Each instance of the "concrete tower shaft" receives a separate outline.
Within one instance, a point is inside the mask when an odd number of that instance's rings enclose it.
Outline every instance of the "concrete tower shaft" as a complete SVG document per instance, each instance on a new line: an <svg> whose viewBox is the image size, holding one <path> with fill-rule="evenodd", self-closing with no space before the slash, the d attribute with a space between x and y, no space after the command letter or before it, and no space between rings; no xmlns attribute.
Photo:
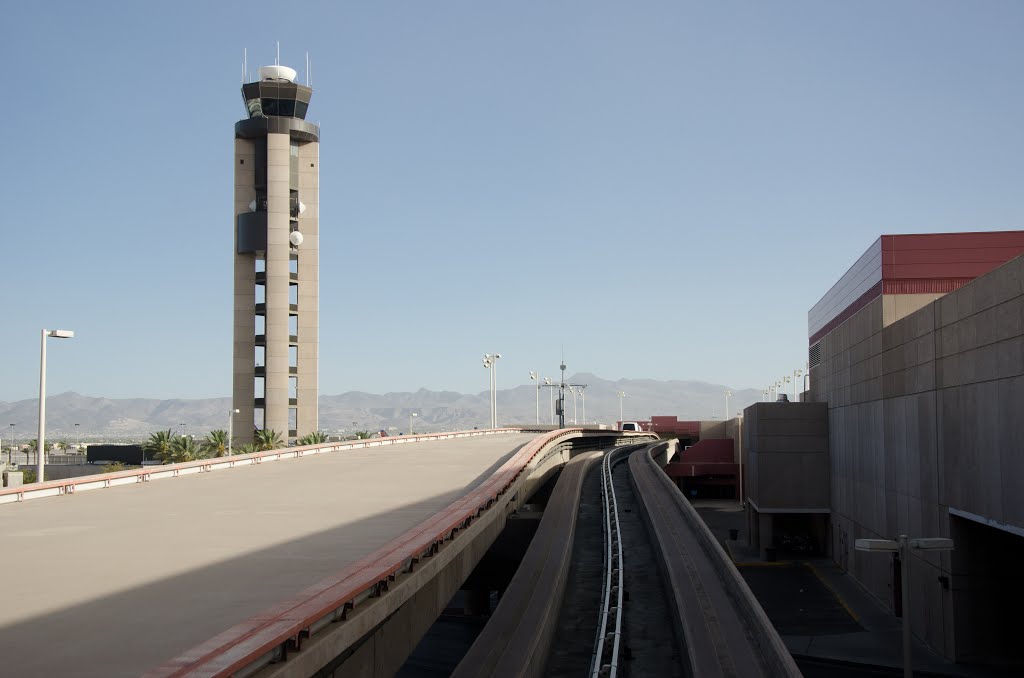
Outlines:
<svg viewBox="0 0 1024 678"><path fill-rule="evenodd" d="M280 434L283 440L299 437L317 430L319 238L319 128L304 119L313 90L292 81L295 72L283 67L260 68L260 81L243 84L242 92L249 117L235 124L235 203L233 408L241 410L235 417L235 435L238 443L250 442L256 429L270 429Z"/></svg>

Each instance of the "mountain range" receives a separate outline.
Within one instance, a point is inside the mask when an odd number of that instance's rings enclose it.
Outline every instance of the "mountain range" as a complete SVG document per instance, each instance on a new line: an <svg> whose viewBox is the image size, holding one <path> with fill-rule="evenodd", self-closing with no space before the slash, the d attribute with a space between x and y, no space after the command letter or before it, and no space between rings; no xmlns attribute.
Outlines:
<svg viewBox="0 0 1024 678"><path fill-rule="evenodd" d="M212 429L226 428L230 401L229 397L200 399L112 399L69 392L47 397L47 439L137 439L155 431L168 429L200 436ZM417 431L461 430L486 427L489 420L488 393L470 394L423 389L413 392L375 394L355 391L319 397L319 428L330 433L383 429L407 432L411 413L416 413L413 428ZM652 415L674 415L683 420L722 418L725 412L725 386L696 381L639 379L605 380L586 372L569 377L566 383L587 384L583 397L576 397L576 419L581 424L586 421L612 424L619 419L619 391L625 392L623 415L626 420L648 419ZM536 421L538 399L542 425L551 422L550 405L554 389L528 384L496 392L499 424L532 424ZM38 399L29 399L13 402L0 402L0 433L6 441L12 434L21 441L37 437ZM762 397L760 389L735 389L729 401L730 416ZM566 423L574 422L573 396L566 391Z"/></svg>

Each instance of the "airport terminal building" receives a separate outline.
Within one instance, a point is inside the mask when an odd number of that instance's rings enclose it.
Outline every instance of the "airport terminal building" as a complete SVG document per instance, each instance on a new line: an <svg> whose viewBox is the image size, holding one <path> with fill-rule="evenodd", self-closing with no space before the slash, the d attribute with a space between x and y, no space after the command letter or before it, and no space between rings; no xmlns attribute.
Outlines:
<svg viewBox="0 0 1024 678"><path fill-rule="evenodd" d="M1024 256L1024 231L998 232L881 236L808 313L810 389L804 399L827 405L828 448L826 536L829 555L895 613L902 616L900 566L894 556L856 551L853 543L860 538L892 539L900 535L953 538L954 551L910 557L911 626L914 633L942 655L957 662L1024 667L1024 649L1017 637L1020 610L1024 609L1024 390Z"/></svg>

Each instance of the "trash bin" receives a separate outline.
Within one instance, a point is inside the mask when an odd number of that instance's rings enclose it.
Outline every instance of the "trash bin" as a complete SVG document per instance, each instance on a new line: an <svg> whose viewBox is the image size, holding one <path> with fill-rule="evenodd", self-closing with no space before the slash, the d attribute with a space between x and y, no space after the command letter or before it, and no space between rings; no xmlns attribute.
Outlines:
<svg viewBox="0 0 1024 678"><path fill-rule="evenodd" d="M738 529L729 529L729 540L734 541L738 540Z"/></svg>
<svg viewBox="0 0 1024 678"><path fill-rule="evenodd" d="M765 547L765 560L768 562L775 562L777 556L775 547Z"/></svg>

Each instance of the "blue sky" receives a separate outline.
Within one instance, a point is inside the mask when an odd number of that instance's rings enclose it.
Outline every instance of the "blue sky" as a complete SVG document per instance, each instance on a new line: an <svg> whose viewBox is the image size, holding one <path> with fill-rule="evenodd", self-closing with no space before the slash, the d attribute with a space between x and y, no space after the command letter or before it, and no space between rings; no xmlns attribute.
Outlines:
<svg viewBox="0 0 1024 678"><path fill-rule="evenodd" d="M230 391L233 123L245 115L239 91L243 47L252 67L273 62L275 41L280 41L282 62L303 71L308 49L315 92L308 119L321 123L321 392L488 389L480 355L499 350L498 387L527 382L529 369L555 376L563 344L569 369L610 378L696 379L757 389L805 362L807 310L881 233L1024 229L1024 97L1020 82L1024 2L565 2L168 3L21 3L4 8L5 150L0 168L0 291L0 401L32 397L38 387L39 328L73 328L76 340L49 344L49 393L73 391L107 397L211 397Z"/></svg>

